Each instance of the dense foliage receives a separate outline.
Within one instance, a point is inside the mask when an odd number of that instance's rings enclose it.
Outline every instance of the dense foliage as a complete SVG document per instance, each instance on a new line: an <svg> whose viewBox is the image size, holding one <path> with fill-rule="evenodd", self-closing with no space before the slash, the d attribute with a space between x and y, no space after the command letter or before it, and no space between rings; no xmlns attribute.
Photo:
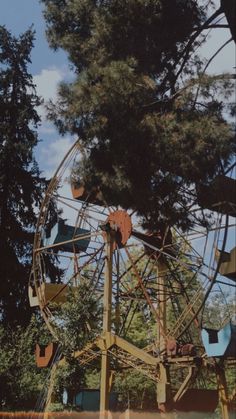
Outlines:
<svg viewBox="0 0 236 419"><path fill-rule="evenodd" d="M35 346L36 342L40 342L40 338L48 340L49 337L42 322L33 316L28 326L23 328L19 326L13 328L9 326L7 327L0 326L0 344L1 348L0 355L0 405L2 410L23 409L34 409L37 401L44 390L47 382L48 369L38 369L35 360Z"/></svg>
<svg viewBox="0 0 236 419"><path fill-rule="evenodd" d="M4 27L0 27L0 247L1 251L0 278L0 320L9 323L23 323L28 321L30 317L29 305L27 299L27 286L31 265L33 234L36 218L35 209L39 206L45 183L41 177L33 155L33 150L38 141L36 129L40 120L35 108L41 103L36 93L32 78L28 71L27 67L30 62L30 53L33 46L34 34L30 29L17 39Z"/></svg>
<svg viewBox="0 0 236 419"><path fill-rule="evenodd" d="M89 187L100 186L107 202L136 210L142 216L145 227L159 228L165 225L181 224L186 229L192 221L187 207L193 199L183 192L190 189L194 196L200 183L208 182L227 165L234 150L233 132L224 119L224 104L222 94L228 96L232 87L227 76L208 78L204 73L204 64L194 52L203 41L202 31L222 13L222 9L216 11L211 17L207 16L213 2L144 0L111 0L107 1L85 0L43 0L49 43L54 48L62 48L67 51L75 72L75 79L73 83L61 85L59 102L49 108L49 117L55 121L61 133L70 132L78 135L85 152L79 171L80 180Z"/></svg>
<svg viewBox="0 0 236 419"><path fill-rule="evenodd" d="M54 315L58 322L59 326L56 330L56 332L62 345L63 351L68 357L76 350L82 349L88 341L92 341L98 335L100 330L101 330L102 316L101 304L94 293L91 289L91 285L85 281L81 280L81 283L69 291L67 299L65 303L60 305L57 305L53 310Z"/></svg>

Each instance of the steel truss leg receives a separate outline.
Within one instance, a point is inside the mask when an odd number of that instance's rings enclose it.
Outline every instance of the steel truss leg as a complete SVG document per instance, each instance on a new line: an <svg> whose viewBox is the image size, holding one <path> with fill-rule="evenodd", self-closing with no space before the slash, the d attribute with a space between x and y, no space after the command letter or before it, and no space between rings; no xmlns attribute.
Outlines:
<svg viewBox="0 0 236 419"><path fill-rule="evenodd" d="M108 230L106 233L107 237L106 244L106 268L105 273L104 296L103 319L103 333L111 332L111 314L112 292L112 265L113 245L114 241L113 236L113 232ZM100 419L106 419L110 416L109 413L109 392L110 370L110 363L108 350L106 348L102 351L101 372L100 395Z"/></svg>
<svg viewBox="0 0 236 419"><path fill-rule="evenodd" d="M52 367L50 376L49 387L48 389L46 401L44 410L43 419L48 419L49 417L49 413L48 413L50 405L51 405L53 392L54 388L55 377L57 368L57 364L55 362Z"/></svg>

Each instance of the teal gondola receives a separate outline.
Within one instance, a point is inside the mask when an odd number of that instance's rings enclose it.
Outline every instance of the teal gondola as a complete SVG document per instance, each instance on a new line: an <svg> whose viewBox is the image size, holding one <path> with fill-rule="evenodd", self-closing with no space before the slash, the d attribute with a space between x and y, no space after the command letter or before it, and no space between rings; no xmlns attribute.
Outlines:
<svg viewBox="0 0 236 419"><path fill-rule="evenodd" d="M67 225L63 219L59 219L59 221L50 229L46 229L44 238L43 239L43 246L48 247L56 245L55 248L62 251L67 252L72 252L77 253L86 251L90 241L90 232L89 230Z"/></svg>

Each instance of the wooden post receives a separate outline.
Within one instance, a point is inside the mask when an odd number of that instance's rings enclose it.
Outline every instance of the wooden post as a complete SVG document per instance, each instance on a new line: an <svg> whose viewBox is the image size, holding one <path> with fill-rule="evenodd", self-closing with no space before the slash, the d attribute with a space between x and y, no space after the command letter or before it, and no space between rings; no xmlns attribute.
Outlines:
<svg viewBox="0 0 236 419"><path fill-rule="evenodd" d="M113 244L114 243L113 236L113 232L108 229L106 232L106 251L105 274L104 291L103 314L103 333L111 332L111 316L112 294L112 266ZM109 388L110 368L109 355L106 348L102 351L101 370L100 397L100 419L107 419L109 416Z"/></svg>
<svg viewBox="0 0 236 419"><path fill-rule="evenodd" d="M157 401L159 410L163 413L165 413L170 410L171 406L170 404L171 398L170 376L169 371L169 367L163 363L160 363L159 368L160 375L159 376L159 381L157 384Z"/></svg>
<svg viewBox="0 0 236 419"><path fill-rule="evenodd" d="M165 261L160 257L158 261L158 273L157 277L158 283L158 314L160 321L157 325L157 344L160 356L166 352L166 343L167 321L166 284L165 285L167 267ZM169 367L164 363L160 363L159 377L159 381L157 384L157 401L159 410L164 413L170 409L171 398L170 376L169 371Z"/></svg>
<svg viewBox="0 0 236 419"><path fill-rule="evenodd" d="M219 399L219 403L221 408L222 415L222 419L229 419L228 400L227 388L227 384L225 374L224 365L225 364L221 363L216 365L216 373L218 388Z"/></svg>

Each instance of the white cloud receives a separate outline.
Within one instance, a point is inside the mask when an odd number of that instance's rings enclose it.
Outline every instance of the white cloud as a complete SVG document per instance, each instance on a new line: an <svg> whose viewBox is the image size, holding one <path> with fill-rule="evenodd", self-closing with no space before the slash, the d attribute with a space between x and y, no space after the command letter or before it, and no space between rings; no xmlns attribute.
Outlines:
<svg viewBox="0 0 236 419"><path fill-rule="evenodd" d="M60 68L52 67L54 68L43 69L40 73L33 76L33 80L36 87L37 94L43 99L44 102L45 103L38 108L38 112L43 122L46 121L46 113L45 104L50 100L55 101L57 98L58 89L59 83L63 81L67 76L67 72Z"/></svg>
<svg viewBox="0 0 236 419"><path fill-rule="evenodd" d="M55 99L57 95L57 91L58 85L64 78L66 73L62 70L57 68L50 68L48 69L43 69L40 73L40 74L33 76L34 83L35 83L38 95L42 97L45 101L47 101L51 99Z"/></svg>
<svg viewBox="0 0 236 419"><path fill-rule="evenodd" d="M73 139L69 136L61 138L59 137L56 129L52 122L47 120L47 112L45 106L49 100L56 101L57 99L58 89L59 83L65 80L71 80L72 75L65 66L65 68L52 67L43 69L40 73L33 76L33 80L36 87L37 94L44 100L44 104L38 108L38 113L41 118L41 124L38 129L39 134L42 138L37 148L37 158L40 168L43 172L43 175L48 178L52 177L64 156L67 152L73 143Z"/></svg>
<svg viewBox="0 0 236 419"><path fill-rule="evenodd" d="M43 170L43 175L48 179L52 178L59 166L62 161L74 143L74 139L70 137L65 137L61 138L57 138L55 141L42 144L40 151L40 158L42 162ZM69 179L71 171L71 165L74 162L67 159L66 164L63 171L62 177L60 182L60 186L57 192L62 196L72 198L70 183ZM65 205L58 201L58 208L62 209L63 213L63 217L73 224L75 221L75 210Z"/></svg>
<svg viewBox="0 0 236 419"><path fill-rule="evenodd" d="M52 142L47 144L47 146L42 144L40 149L41 159L43 162L44 175L48 178L52 177L62 160L72 145L74 141L71 137L62 137L64 138L59 138L56 140Z"/></svg>

